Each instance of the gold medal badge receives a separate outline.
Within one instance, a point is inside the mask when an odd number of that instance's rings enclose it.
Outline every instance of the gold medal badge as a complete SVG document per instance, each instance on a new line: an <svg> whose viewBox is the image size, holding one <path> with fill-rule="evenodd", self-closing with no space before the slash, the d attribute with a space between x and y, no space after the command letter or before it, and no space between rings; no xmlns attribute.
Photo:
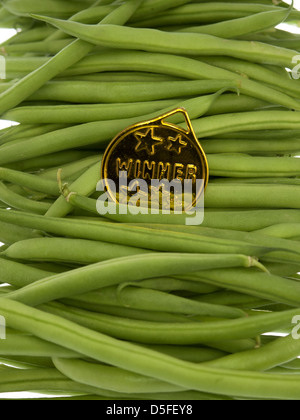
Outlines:
<svg viewBox="0 0 300 420"><path fill-rule="evenodd" d="M147 194L144 190L144 204L153 206L153 196L160 197L155 206L163 210L167 205L171 210L178 209L176 202L179 197L175 190L170 195L169 201L164 200L165 195L162 186L164 181L171 183L175 181L183 186L187 180L192 187L192 198L190 205L195 206L201 194L203 194L207 186L209 177L209 170L206 156L196 136L187 112L184 108L178 108L168 113L151 120L138 123L129 127L117 135L109 145L103 157L101 172L102 179L106 190L111 199L118 204L128 204L131 198L140 188L137 183L142 180L147 183ZM186 123L187 129L166 120L175 118L176 122L182 120L182 114ZM113 192L111 186L112 181L116 187ZM183 204L181 192L179 201ZM124 183L124 173L128 182ZM201 189L197 180L201 180Z"/></svg>

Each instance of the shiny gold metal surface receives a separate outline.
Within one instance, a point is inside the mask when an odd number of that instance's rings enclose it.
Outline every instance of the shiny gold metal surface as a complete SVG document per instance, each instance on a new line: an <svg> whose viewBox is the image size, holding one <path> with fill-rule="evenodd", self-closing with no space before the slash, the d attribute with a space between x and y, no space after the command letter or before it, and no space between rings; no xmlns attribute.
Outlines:
<svg viewBox="0 0 300 420"><path fill-rule="evenodd" d="M149 190L145 199L149 204L153 198L153 189L152 180L180 181L184 185L185 180L190 180L193 185L193 199L191 204L194 206L198 198L204 191L207 185L209 177L209 170L206 156L194 132L189 116L184 108L179 108L149 121L141 122L129 127L116 136L107 148L103 158L101 173L107 192L116 203L125 205L133 194L132 190L123 184L122 177L126 171L128 183L134 184L136 180L146 180ZM172 210L176 207L176 194L173 194L169 203ZM107 180L111 180L115 183L117 193L113 193ZM183 116L186 123L187 129L174 124L183 121ZM163 192L159 190L160 195L159 208L164 207L162 196ZM196 180L203 180L201 189L196 189ZM120 194L120 187L126 190L126 194ZM173 121L168 123L167 119Z"/></svg>

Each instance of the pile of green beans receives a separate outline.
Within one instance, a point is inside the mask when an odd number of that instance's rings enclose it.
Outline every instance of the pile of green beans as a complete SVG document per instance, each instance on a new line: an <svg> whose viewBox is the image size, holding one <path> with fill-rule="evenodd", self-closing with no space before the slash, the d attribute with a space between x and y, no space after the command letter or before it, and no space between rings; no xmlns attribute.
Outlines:
<svg viewBox="0 0 300 420"><path fill-rule="evenodd" d="M282 23L292 24L300 19L300 12L291 4L269 0L214 1L200 0L43 0L2 0L0 8L0 28L17 28L16 34L0 45L7 75L0 85L0 119L6 121L8 127L0 130L0 399L23 399L25 392L35 393L36 400L266 400L300 400L300 238L300 96L299 65L300 37L277 27ZM157 117L178 107L187 109L195 132L207 156L210 176L204 199L204 221L192 227L193 214L127 214L122 204L114 206L117 214L100 215L97 209L103 155L111 140L130 125ZM183 117L177 117L171 122L185 128Z"/></svg>

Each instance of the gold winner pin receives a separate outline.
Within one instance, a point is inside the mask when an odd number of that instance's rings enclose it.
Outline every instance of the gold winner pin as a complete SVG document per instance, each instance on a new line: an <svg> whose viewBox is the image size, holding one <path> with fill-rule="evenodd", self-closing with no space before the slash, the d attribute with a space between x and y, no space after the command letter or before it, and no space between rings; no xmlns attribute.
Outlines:
<svg viewBox="0 0 300 420"><path fill-rule="evenodd" d="M120 133L112 140L104 154L102 163L101 172L102 181L107 193L116 204L134 204L140 207L149 207L163 210L167 208L172 210L189 209L196 206L198 200L207 187L209 176L209 170L206 155L196 136L187 112L184 108L176 108L176 109L151 120L138 123L127 128ZM186 128L180 123L184 118Z"/></svg>

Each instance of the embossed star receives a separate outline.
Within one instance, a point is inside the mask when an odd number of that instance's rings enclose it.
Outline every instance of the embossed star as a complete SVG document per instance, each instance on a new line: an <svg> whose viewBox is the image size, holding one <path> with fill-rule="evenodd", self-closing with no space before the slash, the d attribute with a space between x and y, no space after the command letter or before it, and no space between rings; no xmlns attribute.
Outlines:
<svg viewBox="0 0 300 420"><path fill-rule="evenodd" d="M187 146L187 144L186 142L182 140L182 135L180 134L178 134L175 138L170 136L169 138L168 136L168 144L166 148L166 149L170 151L175 151L179 156L181 153L183 148Z"/></svg>
<svg viewBox="0 0 300 420"><path fill-rule="evenodd" d="M158 137L154 135L154 128L149 128L146 133L136 132L135 135L136 140L137 138L138 144L135 149L136 152L141 152L139 151L146 150L150 155L154 155L156 152L155 148L163 143L163 138Z"/></svg>

